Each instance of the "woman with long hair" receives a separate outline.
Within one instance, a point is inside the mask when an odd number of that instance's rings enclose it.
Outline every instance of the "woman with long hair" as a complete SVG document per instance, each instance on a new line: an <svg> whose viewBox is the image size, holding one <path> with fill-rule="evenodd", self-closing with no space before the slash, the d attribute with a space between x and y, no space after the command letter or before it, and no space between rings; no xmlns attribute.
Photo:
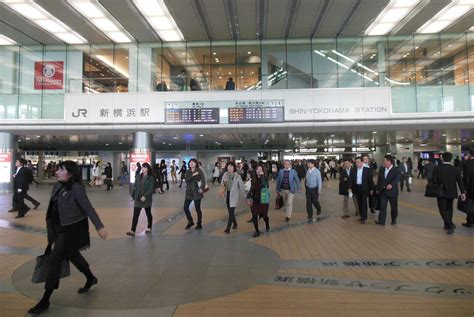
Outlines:
<svg viewBox="0 0 474 317"><path fill-rule="evenodd" d="M167 167L166 163L164 159L162 159L160 163L160 168L162 183L161 189L163 192L163 185L166 184L166 190L169 190L169 184L167 174L168 174Z"/></svg>
<svg viewBox="0 0 474 317"><path fill-rule="evenodd" d="M186 173L187 169L186 162L184 161L182 161L182 165L178 173L179 176L179 174L181 175L180 180L180 185L177 187L181 188L182 186L182 184L186 177Z"/></svg>
<svg viewBox="0 0 474 317"><path fill-rule="evenodd" d="M93 163L92 174L92 179L89 183L88 185L90 186L94 186L97 184L97 180L101 177L99 161L97 161L94 165Z"/></svg>
<svg viewBox="0 0 474 317"><path fill-rule="evenodd" d="M259 163L256 168L255 173L251 173L251 188L247 196L247 201L251 209L252 213L252 220L254 225L255 231L253 237L258 237L260 233L258 225L258 216L264 219L266 226L267 233L270 229L268 213L269 209L269 185L268 178L266 175L264 165Z"/></svg>
<svg viewBox="0 0 474 317"><path fill-rule="evenodd" d="M90 247L89 225L88 218L92 222L101 238L106 239L108 234L96 211L92 206L86 194L85 189L81 182L81 177L79 169L76 163L68 160L58 164L56 175L58 181L53 188L51 197L46 216L48 239L48 248L53 245L46 268L46 274L45 291L40 301L27 312L31 314L40 314L49 308L50 304L49 300L54 290L59 287L62 264L65 259L69 260L87 279L85 285L77 291L80 294L88 292L91 287L99 282L91 271L87 262L80 252Z"/></svg>
<svg viewBox="0 0 474 317"><path fill-rule="evenodd" d="M153 217L151 213L152 200L152 196L155 190L155 179L153 175L152 169L149 163L143 163L141 167L141 173L135 181L134 186L132 193L132 197L134 202L134 210L132 222L131 231L127 232L126 234L133 237L135 236L136 229L141 211L144 208L147 216L148 224L147 228L144 233L148 234L151 233L153 221Z"/></svg>
<svg viewBox="0 0 474 317"><path fill-rule="evenodd" d="M227 227L224 232L229 235L231 226L232 226L232 229L237 229L237 224L235 216L235 210L239 200L240 193L244 194L244 187L242 179L236 172L237 168L235 163L230 161L226 165L225 169L226 171L222 178L222 184L225 188L226 198L226 203L228 211L228 222Z"/></svg>
<svg viewBox="0 0 474 317"><path fill-rule="evenodd" d="M185 197L184 208L188 223L185 229L188 230L195 225L189 208L190 205L193 200L198 218L196 228L194 229L198 230L202 229L202 221L201 200L204 196L203 194L205 189L206 183L205 177L203 171L198 165L198 161L193 157L188 163L189 167L186 172L185 176L186 184L187 184Z"/></svg>

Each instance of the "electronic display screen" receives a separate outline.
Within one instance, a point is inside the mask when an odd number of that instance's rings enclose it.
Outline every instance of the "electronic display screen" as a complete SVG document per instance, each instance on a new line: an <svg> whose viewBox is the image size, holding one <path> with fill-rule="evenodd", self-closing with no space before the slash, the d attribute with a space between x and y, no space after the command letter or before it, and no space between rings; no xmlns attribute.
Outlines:
<svg viewBox="0 0 474 317"><path fill-rule="evenodd" d="M284 107L246 107L244 108L229 108L228 111L229 124L248 123L259 123L284 122Z"/></svg>
<svg viewBox="0 0 474 317"><path fill-rule="evenodd" d="M174 108L172 109L166 109L166 124L219 124L219 108Z"/></svg>

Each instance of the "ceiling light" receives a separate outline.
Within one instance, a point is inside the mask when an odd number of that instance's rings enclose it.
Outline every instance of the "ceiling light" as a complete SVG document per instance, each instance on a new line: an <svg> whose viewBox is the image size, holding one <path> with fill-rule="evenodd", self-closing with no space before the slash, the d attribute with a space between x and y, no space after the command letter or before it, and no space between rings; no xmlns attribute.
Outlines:
<svg viewBox="0 0 474 317"><path fill-rule="evenodd" d="M137 8L146 19L156 32L163 41L183 41L184 37L170 13L164 1L165 0L132 0Z"/></svg>
<svg viewBox="0 0 474 317"><path fill-rule="evenodd" d="M122 142L117 143L120 145L122 145Z"/></svg>
<svg viewBox="0 0 474 317"><path fill-rule="evenodd" d="M128 33L125 29L97 0L67 0L68 3L99 30L103 32L108 38L117 43L129 43L134 41L133 37Z"/></svg>
<svg viewBox="0 0 474 317"><path fill-rule="evenodd" d="M59 39L69 44L80 44L87 43L87 40L51 14L35 2L24 0L2 0L1 2L39 27Z"/></svg>
<svg viewBox="0 0 474 317"><path fill-rule="evenodd" d="M105 146L109 146L109 144L105 144Z"/></svg>
<svg viewBox="0 0 474 317"><path fill-rule="evenodd" d="M248 51L247 54L250 55L251 55L251 51Z"/></svg>
<svg viewBox="0 0 474 317"><path fill-rule="evenodd" d="M30 140L30 138L28 137L24 138L27 140Z"/></svg>
<svg viewBox="0 0 474 317"><path fill-rule="evenodd" d="M436 33L441 31L456 21L464 15L474 8L474 1L470 0L452 0L449 4L442 9L429 20L418 29L416 33Z"/></svg>
<svg viewBox="0 0 474 317"><path fill-rule="evenodd" d="M205 135L201 134L198 136L202 137Z"/></svg>
<svg viewBox="0 0 474 317"><path fill-rule="evenodd" d="M376 131L371 132L374 134L375 134L379 133Z"/></svg>
<svg viewBox="0 0 474 317"><path fill-rule="evenodd" d="M384 35L389 33L398 23L405 18L408 14L420 1L418 0L391 0L389 3L381 12L366 30L364 35Z"/></svg>
<svg viewBox="0 0 474 317"><path fill-rule="evenodd" d="M15 41L2 34L0 34L0 45L13 45L18 44Z"/></svg>

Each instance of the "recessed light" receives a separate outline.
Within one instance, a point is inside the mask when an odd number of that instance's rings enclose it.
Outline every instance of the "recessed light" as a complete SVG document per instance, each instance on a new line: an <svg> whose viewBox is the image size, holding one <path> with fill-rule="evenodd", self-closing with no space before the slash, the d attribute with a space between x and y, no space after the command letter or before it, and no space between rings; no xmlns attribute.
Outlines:
<svg viewBox="0 0 474 317"><path fill-rule="evenodd" d="M117 143L120 145L122 145L122 142Z"/></svg>
<svg viewBox="0 0 474 317"><path fill-rule="evenodd" d="M201 134L198 136L202 137L205 135Z"/></svg>
<svg viewBox="0 0 474 317"><path fill-rule="evenodd" d="M173 144L170 143L167 145L171 146Z"/></svg>
<svg viewBox="0 0 474 317"><path fill-rule="evenodd" d="M377 131L373 131L372 134L377 134L378 132Z"/></svg>
<svg viewBox="0 0 474 317"><path fill-rule="evenodd" d="M24 138L27 140L30 140L30 138L28 137Z"/></svg>
<svg viewBox="0 0 474 317"><path fill-rule="evenodd" d="M441 135L445 137L446 135L447 134L443 134Z"/></svg>
<svg viewBox="0 0 474 317"><path fill-rule="evenodd" d="M105 146L109 146L109 144L105 144Z"/></svg>
<svg viewBox="0 0 474 317"><path fill-rule="evenodd" d="M38 135L37 134L36 138L40 138L42 136Z"/></svg>
<svg viewBox="0 0 474 317"><path fill-rule="evenodd" d="M176 136L174 136L173 139L175 139L175 140L179 138Z"/></svg>
<svg viewBox="0 0 474 317"><path fill-rule="evenodd" d="M165 143L167 142L162 142L163 145L167 144Z"/></svg>

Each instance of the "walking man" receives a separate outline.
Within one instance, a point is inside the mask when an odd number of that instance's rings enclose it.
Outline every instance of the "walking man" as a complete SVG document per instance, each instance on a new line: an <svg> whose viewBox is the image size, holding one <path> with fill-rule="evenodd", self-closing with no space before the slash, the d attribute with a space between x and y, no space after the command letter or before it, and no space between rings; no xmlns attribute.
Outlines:
<svg viewBox="0 0 474 317"><path fill-rule="evenodd" d="M400 180L400 173L397 167L393 166L393 158L391 155L387 155L384 157L383 166L379 172L377 184L377 192L380 198L380 211L378 219L379 220L374 222L379 225L384 226L386 221L387 207L388 203L390 203L391 211L391 224L395 225L397 220L398 214L398 194L399 196L398 184Z"/></svg>
<svg viewBox="0 0 474 317"><path fill-rule="evenodd" d="M349 211L349 200L353 201L355 208L355 216L359 216L359 211L356 197L354 197L352 192L349 194L349 186L350 178L352 170L352 160L347 160L343 162L343 167L341 167L339 175L340 175L339 180L339 195L343 195L343 214L342 218L350 218Z"/></svg>
<svg viewBox="0 0 474 317"><path fill-rule="evenodd" d="M296 192L301 190L301 184L296 171L292 167L291 161L285 159L284 164L284 168L279 171L277 179L276 190L278 196L282 195L286 212L285 220L288 222L292 216L293 202L294 196Z"/></svg>
<svg viewBox="0 0 474 317"><path fill-rule="evenodd" d="M308 223L313 223L313 204L317 211L317 216L321 216L321 206L319 202L319 195L321 194L322 186L322 180L320 171L314 166L316 162L311 158L307 163L308 169L306 173L305 181L306 189L306 207L307 211Z"/></svg>
<svg viewBox="0 0 474 317"><path fill-rule="evenodd" d="M403 190L404 184L406 184L407 192L411 192L409 184L409 178L411 177L412 169L410 165L410 164L407 163L407 159L408 158L404 157L402 158L402 162L399 167L401 176L400 188L402 192Z"/></svg>
<svg viewBox="0 0 474 317"><path fill-rule="evenodd" d="M361 157L355 158L356 168L352 170L348 184L349 186L348 192L350 193L352 192L356 199L360 214L360 221L363 225L367 219L367 199L369 195L373 194L373 188L374 186L372 172L370 168L364 166Z"/></svg>

